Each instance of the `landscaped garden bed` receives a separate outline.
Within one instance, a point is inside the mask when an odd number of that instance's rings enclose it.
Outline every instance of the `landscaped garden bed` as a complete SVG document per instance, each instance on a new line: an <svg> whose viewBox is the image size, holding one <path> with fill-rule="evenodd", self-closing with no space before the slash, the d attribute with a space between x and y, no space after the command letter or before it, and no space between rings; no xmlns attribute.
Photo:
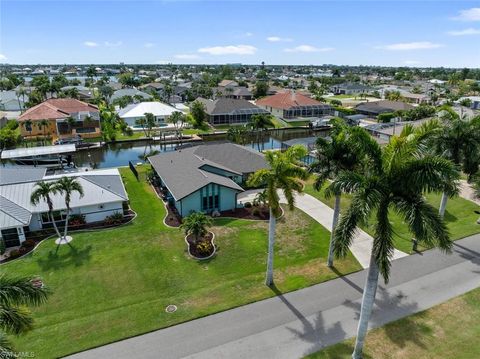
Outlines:
<svg viewBox="0 0 480 359"><path fill-rule="evenodd" d="M234 210L224 211L220 212L220 217L226 217L243 219L256 220L269 220L270 216L269 215L269 211L268 207L264 206L252 206L250 207L238 208Z"/></svg>
<svg viewBox="0 0 480 359"><path fill-rule="evenodd" d="M216 248L214 242L214 235L212 232L208 232L206 235L200 238L195 238L194 234L190 234L185 237L188 247L188 252L193 258L202 260L211 258L215 254Z"/></svg>

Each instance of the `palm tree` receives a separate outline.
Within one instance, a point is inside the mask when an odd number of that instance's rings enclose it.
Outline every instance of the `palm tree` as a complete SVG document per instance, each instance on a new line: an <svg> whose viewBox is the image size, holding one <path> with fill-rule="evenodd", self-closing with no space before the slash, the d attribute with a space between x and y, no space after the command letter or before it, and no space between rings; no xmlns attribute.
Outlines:
<svg viewBox="0 0 480 359"><path fill-rule="evenodd" d="M46 138L46 129L47 129L49 125L49 121L45 119L41 119L37 124L37 125L39 128L43 133L44 141Z"/></svg>
<svg viewBox="0 0 480 359"><path fill-rule="evenodd" d="M68 127L68 130L71 134L76 123L76 119L71 116L70 116L66 118L65 121Z"/></svg>
<svg viewBox="0 0 480 359"><path fill-rule="evenodd" d="M441 130L433 139L433 146L436 153L450 160L471 179L478 171L480 163L480 117L469 119L462 119L450 108L446 107L442 107L443 114L440 116L443 121ZM443 190L439 211L440 216L443 217L445 213L448 197L454 194Z"/></svg>
<svg viewBox="0 0 480 359"><path fill-rule="evenodd" d="M0 326L2 331L0 333L0 357L5 358L15 357L14 347L5 333L17 335L25 333L32 329L33 325L33 319L30 312L25 306L38 306L46 301L49 293L47 287L35 285L35 281L39 278L27 277L9 277L4 274L0 274Z"/></svg>
<svg viewBox="0 0 480 359"><path fill-rule="evenodd" d="M199 238L204 237L207 233L209 228L212 224L212 219L206 215L202 212L194 212L189 215L183 218L180 227L186 235L192 234L195 238L195 243L198 243Z"/></svg>
<svg viewBox="0 0 480 359"><path fill-rule="evenodd" d="M22 127L23 126L25 130L29 132L30 138L32 133L33 128L33 124L32 120L28 119L26 120L21 122Z"/></svg>
<svg viewBox="0 0 480 359"><path fill-rule="evenodd" d="M53 214L53 203L50 195L55 195L57 192L53 182L39 181L41 182L37 182L31 195L30 199L31 205L36 205L43 201L47 203L48 209L48 216L52 223L55 231L59 238L61 238L61 235L56 224Z"/></svg>
<svg viewBox="0 0 480 359"><path fill-rule="evenodd" d="M181 134L183 127L183 126L186 121L186 117L182 112L178 111L174 111L168 118L168 122L172 123L174 126L177 137L178 138L179 137L181 143L182 136Z"/></svg>
<svg viewBox="0 0 480 359"><path fill-rule="evenodd" d="M258 142L258 147L260 147L260 140L259 136L260 134L263 139L263 134L265 130L269 127L274 127L274 124L272 120L272 116L271 115L263 114L256 114L252 116L250 121L248 125L256 134L257 144Z"/></svg>
<svg viewBox="0 0 480 359"><path fill-rule="evenodd" d="M293 210L295 202L295 193L299 193L303 191L303 184L301 180L305 180L308 176L308 172L303 168L298 165L299 160L307 155L307 150L302 146L296 145L289 148L284 152L276 151L266 151L265 156L270 168L259 170L250 176L247 182L247 186L258 187L265 187L268 205L270 214L269 223L268 252L266 278L265 284L270 287L273 283L273 267L276 218L281 212L278 190L281 190L286 198L289 210Z"/></svg>
<svg viewBox="0 0 480 359"><path fill-rule="evenodd" d="M25 104L25 96L27 93L24 87L22 86L20 86L16 92L17 99L21 113L23 113ZM20 97L22 97L22 104L20 101Z"/></svg>
<svg viewBox="0 0 480 359"><path fill-rule="evenodd" d="M317 174L313 185L316 191L320 191L328 179L334 179L343 171L357 171L365 161L365 156L372 150L373 152L376 148L373 138L366 131L359 127L348 127L340 122L334 122L330 134L331 140L329 141L324 138L318 137L316 143L316 161L310 165L310 170ZM335 191L334 186L328 186L325 190L326 197L335 196L335 200L331 235L327 263L329 267L333 267L333 241L335 229L340 215L341 191Z"/></svg>
<svg viewBox="0 0 480 359"><path fill-rule="evenodd" d="M65 176L56 181L53 186L54 190L64 196L65 203L66 209L66 215L64 231L64 235L60 239L67 240L68 223L70 211L71 196L76 192L81 198L84 194L83 188L76 178L70 177ZM58 245L57 248L58 251Z"/></svg>
<svg viewBox="0 0 480 359"><path fill-rule="evenodd" d="M355 346L352 358L361 358L369 321L375 298L379 274L388 282L390 273L391 259L394 251L393 230L389 217L389 211L393 210L402 216L410 231L418 241L428 247L437 247L448 253L452 245L446 225L433 207L424 198L425 193L442 191L446 188L453 192L456 190L456 182L452 182L453 177L459 179L459 174L452 162L442 157L425 153L421 145L425 134L407 126L399 137L393 137L390 143L382 150L379 145L370 155L381 165L366 169L361 173L347 170L340 173L332 185L338 190L352 194L352 200L348 209L341 217L334 234L334 253L336 257L346 257L358 224L365 223L374 215L375 221L373 244L367 278L363 294L361 310Z"/></svg>

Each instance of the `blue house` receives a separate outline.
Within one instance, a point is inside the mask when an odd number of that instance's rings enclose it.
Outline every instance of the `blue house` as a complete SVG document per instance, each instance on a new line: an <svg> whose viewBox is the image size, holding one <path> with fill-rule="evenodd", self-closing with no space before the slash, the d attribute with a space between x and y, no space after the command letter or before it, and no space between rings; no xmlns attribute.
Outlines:
<svg viewBox="0 0 480 359"><path fill-rule="evenodd" d="M237 208L237 195L245 190L242 187L250 174L267 166L264 155L252 149L231 143L212 143L159 154L148 158L158 178L159 184L166 194L167 201L175 207L181 216L185 216L193 212L201 211L206 213L227 211Z"/></svg>

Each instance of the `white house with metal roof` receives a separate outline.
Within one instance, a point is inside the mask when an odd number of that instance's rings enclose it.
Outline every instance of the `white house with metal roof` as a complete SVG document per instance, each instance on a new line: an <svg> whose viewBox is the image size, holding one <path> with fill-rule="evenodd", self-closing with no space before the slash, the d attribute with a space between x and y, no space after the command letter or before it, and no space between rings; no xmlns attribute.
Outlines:
<svg viewBox="0 0 480 359"><path fill-rule="evenodd" d="M0 237L4 240L7 247L17 246L26 239L26 233L32 232L46 228L51 228L52 224L48 214L48 206L44 201L36 205L31 204L30 198L37 182L42 181L53 181L65 176L75 177L84 189L84 196L80 197L77 192L73 194L71 200L71 214L83 215L87 223L101 222L108 216L118 213L124 213L125 205L128 201L128 197L120 175L117 169L112 169L78 172L59 175L46 175L46 168L24 167L15 167L11 168L3 168L0 172ZM58 193L51 196L54 209L54 217L58 224L63 226L66 209L63 196Z"/></svg>
<svg viewBox="0 0 480 359"><path fill-rule="evenodd" d="M171 116L173 112L181 112L174 107L161 102L141 102L136 104L131 104L124 108L119 110L118 113L119 117L125 121L129 126L133 127L136 125L136 121L140 119L145 117L145 113L151 113L154 115L156 124L158 126L166 125L169 116Z"/></svg>
<svg viewBox="0 0 480 359"><path fill-rule="evenodd" d="M251 173L268 166L263 154L248 148L232 143L212 143L175 151L162 153L148 158L158 177L159 185L166 193L166 197L170 204L174 206L180 215L184 216L194 212L228 211L237 208L237 195L245 190L241 187Z"/></svg>

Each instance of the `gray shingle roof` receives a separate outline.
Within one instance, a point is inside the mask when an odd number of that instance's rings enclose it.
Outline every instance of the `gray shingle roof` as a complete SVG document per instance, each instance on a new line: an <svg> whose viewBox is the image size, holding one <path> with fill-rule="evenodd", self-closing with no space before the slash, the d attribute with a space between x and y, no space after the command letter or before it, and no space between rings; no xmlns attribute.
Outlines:
<svg viewBox="0 0 480 359"><path fill-rule="evenodd" d="M185 197L210 183L213 183L240 191L244 191L241 187L229 178L209 172L203 167L208 165L229 171L233 173L250 173L262 168L266 168L266 162L262 154L235 144L227 143L215 144L202 145L177 151L163 153L148 158L157 173L176 200L179 200Z"/></svg>
<svg viewBox="0 0 480 359"><path fill-rule="evenodd" d="M258 107L246 100L240 99L224 98L220 98L216 100L209 100L202 98L198 98L197 100L203 103L206 107L206 111L209 115L222 114L230 114L243 113L246 111L249 113L267 113L269 112Z"/></svg>

